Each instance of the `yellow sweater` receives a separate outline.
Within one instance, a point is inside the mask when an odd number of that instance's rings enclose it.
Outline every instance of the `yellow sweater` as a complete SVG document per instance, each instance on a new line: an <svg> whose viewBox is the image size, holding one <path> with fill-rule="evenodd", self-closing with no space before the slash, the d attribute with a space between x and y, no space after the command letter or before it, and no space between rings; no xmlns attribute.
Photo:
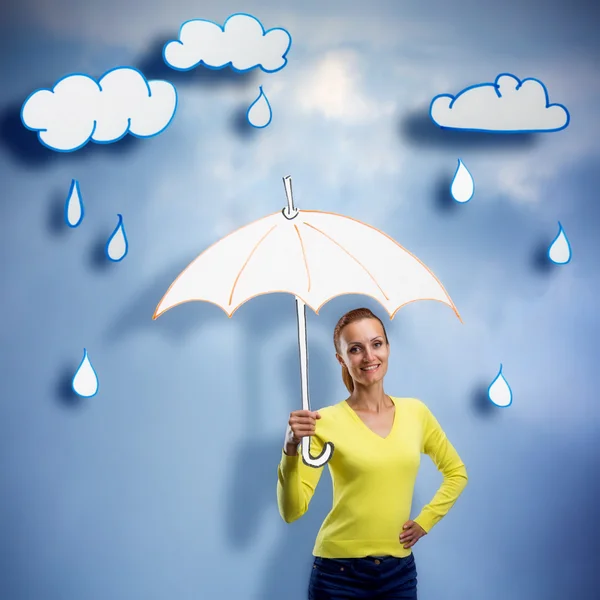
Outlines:
<svg viewBox="0 0 600 600"><path fill-rule="evenodd" d="M430 503L425 506L414 520L427 532L449 511L467 484L466 468L434 416L423 402L417 399L392 397L395 407L395 417L391 433L384 439L368 428L346 401L319 410L321 418L316 420L316 433L311 439L311 455L319 455L326 440L334 444L334 454L328 463L333 483L333 506L320 528L312 555L329 558L351 558L375 555L408 556L412 549L405 549L399 539L403 524L409 520L414 487L422 453L428 454L445 479ZM278 470L277 496L280 515L288 523L297 520L306 512L323 470L305 465L300 455L288 456L283 451Z"/></svg>

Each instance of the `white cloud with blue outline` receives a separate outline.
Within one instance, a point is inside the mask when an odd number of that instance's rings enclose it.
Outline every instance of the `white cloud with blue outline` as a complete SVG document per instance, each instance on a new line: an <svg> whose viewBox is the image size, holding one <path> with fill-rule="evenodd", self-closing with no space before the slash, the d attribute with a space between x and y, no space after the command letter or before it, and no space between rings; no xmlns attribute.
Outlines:
<svg viewBox="0 0 600 600"><path fill-rule="evenodd" d="M76 73L64 77L55 84L52 90L42 89L33 92L25 101L21 110L21 119L25 127L38 133L39 140L45 146L58 152L71 152L80 149L90 141L106 144L118 141L128 133L140 138L148 138L158 135L168 127L174 117L178 102L176 89L171 83L159 80L148 81L140 71L131 67L118 67L108 71L97 81L88 75Z"/></svg>
<svg viewBox="0 0 600 600"><path fill-rule="evenodd" d="M187 71L201 64L212 69L220 69L230 66L234 70L240 72L248 71L257 67L270 74L283 69L287 63L286 57L292 42L290 34L284 28L273 28L266 31L258 19L246 13L237 13L227 18L223 26L208 20L196 19L185 22L180 29L178 40L168 42L163 49L163 58L166 64L176 70Z"/></svg>
<svg viewBox="0 0 600 600"><path fill-rule="evenodd" d="M570 121L570 116L566 107L560 104L551 104L546 87L541 81L531 78L520 80L512 74L504 73L497 76L494 83L477 84L466 88L456 95L440 94L433 99L430 106L430 115L433 121L441 127L455 129L509 133L526 132L546 132L559 131L567 127Z"/></svg>

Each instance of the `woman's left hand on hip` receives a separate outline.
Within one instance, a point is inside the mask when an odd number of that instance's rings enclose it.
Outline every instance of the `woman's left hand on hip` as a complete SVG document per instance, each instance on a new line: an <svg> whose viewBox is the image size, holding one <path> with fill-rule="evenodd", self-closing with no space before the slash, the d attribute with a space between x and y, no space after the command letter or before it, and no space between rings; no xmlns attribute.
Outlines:
<svg viewBox="0 0 600 600"><path fill-rule="evenodd" d="M402 532L399 537L400 542L404 544L403 547L406 548L410 548L422 537L428 533L417 523L415 521L409 520L403 526Z"/></svg>

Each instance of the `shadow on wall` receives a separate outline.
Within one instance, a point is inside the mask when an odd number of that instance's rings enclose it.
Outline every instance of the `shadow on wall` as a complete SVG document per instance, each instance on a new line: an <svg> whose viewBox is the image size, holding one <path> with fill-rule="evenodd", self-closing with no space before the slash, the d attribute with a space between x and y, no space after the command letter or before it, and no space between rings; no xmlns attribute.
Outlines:
<svg viewBox="0 0 600 600"><path fill-rule="evenodd" d="M167 269L154 275L143 288L128 301L124 301L121 310L106 331L104 338L107 343L114 343L143 331L150 331L166 338L170 341L184 341L204 323L209 319L213 319L221 317L227 318L224 312L216 306L200 302L192 302L180 305L168 311L155 320L152 318L157 306L173 281L196 256L188 256L183 259L174 263Z"/></svg>
<svg viewBox="0 0 600 600"><path fill-rule="evenodd" d="M110 345L139 332L151 332L171 343L185 342L192 336L198 336L204 324L219 322L224 328L233 327L237 330L242 329L239 353L248 358L243 361L245 371L235 375L245 382L246 392L243 402L245 406L254 406L255 410L249 411L247 417L247 430L260 432L262 427L260 397L266 391L260 389L261 357L256 351L257 345L283 328L289 329L291 339L297 345L295 301L293 295L284 293L268 294L254 298L241 306L230 319L221 308L206 302L192 301L172 308L153 321L152 317L158 304L176 277L197 256L186 257L151 278L146 286L127 303L107 330L104 339L105 343ZM307 313L309 342L311 333L317 331L320 325L318 319L313 319ZM300 402L300 389L299 384L293 392L293 399ZM280 357L280 348L275 348L272 355ZM296 358L296 371L300 367Z"/></svg>
<svg viewBox="0 0 600 600"><path fill-rule="evenodd" d="M470 401L471 412L477 417L482 418L493 418L497 417L502 408L495 406L490 400L488 394L488 387L495 376L494 374L488 383L480 382L473 386Z"/></svg>
<svg viewBox="0 0 600 600"><path fill-rule="evenodd" d="M55 397L58 403L63 407L70 409L78 409L86 406L86 400L75 393L72 387L72 381L81 361L81 356L76 359L70 360L65 360L62 366L58 371L58 376L55 385Z"/></svg>
<svg viewBox="0 0 600 600"><path fill-rule="evenodd" d="M46 230L51 237L62 237L71 229L65 221L65 206L68 195L68 188L60 190L53 190L49 197L48 204L48 208L46 224Z"/></svg>
<svg viewBox="0 0 600 600"><path fill-rule="evenodd" d="M116 156L121 157L137 148L141 142L147 143L152 140L137 138L129 134L117 142L109 144L101 144L89 142L79 150L72 152L58 152L50 149L40 143L37 133L26 128L21 121L21 115L22 102L10 105L0 112L0 145L21 165L32 168L49 168L55 166L62 166L73 161L89 160L99 156Z"/></svg>
<svg viewBox="0 0 600 600"><path fill-rule="evenodd" d="M415 146L454 150L459 151L483 149L488 150L529 150L540 141L535 133L522 133L514 134L468 131L448 129L442 129L433 122L429 114L429 107L424 107L423 109L401 116L399 126L399 133L403 140Z"/></svg>
<svg viewBox="0 0 600 600"><path fill-rule="evenodd" d="M439 175L433 193L434 207L437 211L446 215L453 214L457 214L456 210L460 208L460 204L453 199L450 189L454 174L446 171Z"/></svg>
<svg viewBox="0 0 600 600"><path fill-rule="evenodd" d="M108 259L106 252L106 244L111 234L105 231L101 231L96 234L91 241L89 251L88 260L89 268L97 273L107 272L108 269L113 268L118 264Z"/></svg>
<svg viewBox="0 0 600 600"><path fill-rule="evenodd" d="M256 139L260 135L261 129L253 127L248 121L247 116L248 107L242 106L233 113L230 124L232 131L241 139L245 141L250 141Z"/></svg>
<svg viewBox="0 0 600 600"><path fill-rule="evenodd" d="M230 319L222 309L210 303L198 301L188 302L175 307L164 313L156 320L151 319L157 306L173 281L198 255L194 254L175 262L167 269L153 276L143 288L127 303L108 329L105 335L105 340L111 343L141 331L151 331L171 341L185 341L188 336L195 334L197 328L209 320L220 320L225 326ZM241 305L230 320L242 319L247 330L249 348L274 331L285 325L295 326L295 303L293 295L281 293L259 296Z"/></svg>
<svg viewBox="0 0 600 600"><path fill-rule="evenodd" d="M531 263L532 270L539 275L549 276L565 265L559 265L551 261L548 255L548 250L553 241L556 236L556 232L553 232L553 235L547 236L543 239L540 239L534 247L532 252Z"/></svg>
<svg viewBox="0 0 600 600"><path fill-rule="evenodd" d="M229 488L226 494L229 504L226 511L226 540L235 552L246 549L259 539L266 515L279 521L279 540L275 542L265 566L262 581L256 599L284 598L288 600L305 600L312 561L312 550L317 532L331 505L331 483L329 473L324 472L306 514L295 523L285 524L278 513L276 497L277 469L281 456L287 418L281 424L281 433L269 439L260 439L260 427L255 434L240 442ZM316 409L336 402L332 397L330 370L334 367L332 354L310 344L309 349L309 378L315 383L311 385L311 406ZM301 408L298 344L294 344L283 355L282 367L285 377L287 396L287 413Z"/></svg>

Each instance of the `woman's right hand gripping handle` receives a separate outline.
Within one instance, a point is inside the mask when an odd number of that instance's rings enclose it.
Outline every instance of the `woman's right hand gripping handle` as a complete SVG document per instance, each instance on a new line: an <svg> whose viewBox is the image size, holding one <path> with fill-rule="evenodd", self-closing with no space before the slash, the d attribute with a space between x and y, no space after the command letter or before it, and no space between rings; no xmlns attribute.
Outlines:
<svg viewBox="0 0 600 600"><path fill-rule="evenodd" d="M322 418L318 411L298 410L290 413L284 444L284 451L286 455L293 456L298 455L298 447L303 437L315 435L316 420Z"/></svg>

